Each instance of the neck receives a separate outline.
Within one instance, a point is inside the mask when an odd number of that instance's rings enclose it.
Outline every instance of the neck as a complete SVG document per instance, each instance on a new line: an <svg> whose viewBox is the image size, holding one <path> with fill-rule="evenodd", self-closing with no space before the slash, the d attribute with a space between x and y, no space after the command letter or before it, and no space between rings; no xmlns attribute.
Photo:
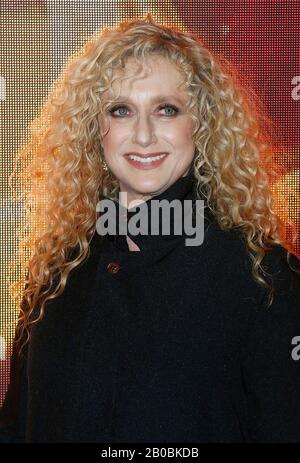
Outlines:
<svg viewBox="0 0 300 463"><path fill-rule="evenodd" d="M112 233L108 232L109 239L113 240L117 247L123 250L137 251L139 250L143 251L152 250L160 246L171 247L177 242L192 236L196 233L196 227L200 228L199 221L197 218L195 228L195 215L199 216L199 214L194 214L196 199L199 198L196 191L196 180L191 170L187 175L178 179L169 187L159 194L150 198L137 206L129 209L125 208L120 202L114 200L116 211L116 217L117 221L114 225ZM190 225L193 221L192 231ZM188 245L198 245L196 243ZM188 224L188 232L186 224Z"/></svg>

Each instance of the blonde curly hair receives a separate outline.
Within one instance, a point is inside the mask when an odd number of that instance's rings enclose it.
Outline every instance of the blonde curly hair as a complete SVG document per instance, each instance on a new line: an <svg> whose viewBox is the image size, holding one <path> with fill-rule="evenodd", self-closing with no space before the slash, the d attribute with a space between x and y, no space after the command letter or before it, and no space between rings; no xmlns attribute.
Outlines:
<svg viewBox="0 0 300 463"><path fill-rule="evenodd" d="M19 250L13 266L14 270L25 260L27 266L21 265L22 275L10 287L20 309L15 341L20 346L19 353L30 338L29 326L43 317L46 302L59 296L64 291L69 273L89 256L89 244L95 232L97 218L96 207L101 191L114 200L118 194L118 181L103 168L103 156L97 115L105 110L101 97L116 78L114 71L124 67L127 58L134 57L139 61L151 55L158 55L166 58L177 67L184 77L187 94L191 96L189 110L195 123L193 134L195 149L193 170L197 183L197 190L206 196L208 206L214 214L221 229L240 228L252 261L252 275L260 285L270 289L269 306L273 300L273 289L261 275L266 273L260 263L272 244L285 245L289 261L292 249L286 237L284 224L274 212L270 185L277 172L272 157L272 125L266 116L255 93L243 83L237 73L227 61L211 51L198 36L155 22L148 12L146 18L121 22L118 26L95 33L80 51L71 56L49 94L38 116L30 125L30 141L24 145L18 153L15 163L22 162L21 170L16 168L10 179L20 171L26 214L25 226L18 231L20 237ZM38 307L38 316L32 320L33 310Z"/></svg>

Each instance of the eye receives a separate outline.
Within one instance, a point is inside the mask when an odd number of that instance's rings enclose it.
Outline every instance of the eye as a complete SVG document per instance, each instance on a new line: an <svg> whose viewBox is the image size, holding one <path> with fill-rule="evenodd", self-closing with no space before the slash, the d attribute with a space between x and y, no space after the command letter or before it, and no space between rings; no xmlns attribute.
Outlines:
<svg viewBox="0 0 300 463"><path fill-rule="evenodd" d="M113 117L122 117L126 115L127 106L123 105L117 105L119 106L115 106L109 110L109 113L113 115ZM123 110L122 112L116 115L115 112L121 110L119 109ZM125 109L125 112L124 110Z"/></svg>
<svg viewBox="0 0 300 463"><path fill-rule="evenodd" d="M176 115L179 111L177 107L173 105L169 104L165 104L160 106L159 107L160 110L165 109L171 109L171 113L169 110L166 115L168 116L172 116Z"/></svg>

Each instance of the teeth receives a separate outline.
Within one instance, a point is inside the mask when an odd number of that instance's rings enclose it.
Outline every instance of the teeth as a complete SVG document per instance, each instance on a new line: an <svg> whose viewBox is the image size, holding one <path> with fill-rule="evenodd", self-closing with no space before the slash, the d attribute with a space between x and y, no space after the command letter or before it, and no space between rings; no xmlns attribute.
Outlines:
<svg viewBox="0 0 300 463"><path fill-rule="evenodd" d="M157 156L145 158L142 158L138 156L129 154L128 156L129 158L142 163L149 163L160 159L166 156L166 154L164 154Z"/></svg>

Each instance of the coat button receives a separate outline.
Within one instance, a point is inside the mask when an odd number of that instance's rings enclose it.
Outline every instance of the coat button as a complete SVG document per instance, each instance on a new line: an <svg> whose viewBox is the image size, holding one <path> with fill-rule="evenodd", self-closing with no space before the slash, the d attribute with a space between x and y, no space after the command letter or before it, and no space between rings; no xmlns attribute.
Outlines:
<svg viewBox="0 0 300 463"><path fill-rule="evenodd" d="M114 274L118 272L119 271L121 267L119 263L120 262L115 261L114 262L110 262L107 266L107 271Z"/></svg>

